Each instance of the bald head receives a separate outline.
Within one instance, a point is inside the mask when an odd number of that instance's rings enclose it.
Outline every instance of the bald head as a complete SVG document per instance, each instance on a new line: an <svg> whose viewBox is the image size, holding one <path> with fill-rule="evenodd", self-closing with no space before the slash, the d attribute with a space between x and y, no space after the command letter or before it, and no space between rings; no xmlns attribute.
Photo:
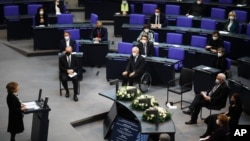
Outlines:
<svg viewBox="0 0 250 141"><path fill-rule="evenodd" d="M139 48L136 46L135 45L132 49L132 54L138 56L139 54Z"/></svg>
<svg viewBox="0 0 250 141"><path fill-rule="evenodd" d="M66 54L67 52L71 53L72 51L72 47L71 46L67 46L65 49Z"/></svg>
<svg viewBox="0 0 250 141"><path fill-rule="evenodd" d="M216 78L217 79L222 83L223 82L226 80L226 77L224 73L219 73Z"/></svg>
<svg viewBox="0 0 250 141"><path fill-rule="evenodd" d="M96 23L96 27L99 28L103 27L102 26L102 22L98 20Z"/></svg>
<svg viewBox="0 0 250 141"><path fill-rule="evenodd" d="M170 136L166 133L162 133L161 135L160 133L159 141L170 141Z"/></svg>

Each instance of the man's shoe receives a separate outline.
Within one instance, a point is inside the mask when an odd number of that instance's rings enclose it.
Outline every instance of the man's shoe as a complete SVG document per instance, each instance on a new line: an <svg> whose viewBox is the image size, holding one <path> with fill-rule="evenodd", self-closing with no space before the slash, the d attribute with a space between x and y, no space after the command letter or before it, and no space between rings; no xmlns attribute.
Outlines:
<svg viewBox="0 0 250 141"><path fill-rule="evenodd" d="M74 98L74 102L75 100L77 103L78 99L78 98L75 94Z"/></svg>
<svg viewBox="0 0 250 141"><path fill-rule="evenodd" d="M191 120L184 123L189 125L193 124L197 124L197 121L193 121Z"/></svg>
<svg viewBox="0 0 250 141"><path fill-rule="evenodd" d="M69 92L66 92L65 97L68 98L69 98Z"/></svg>
<svg viewBox="0 0 250 141"><path fill-rule="evenodd" d="M191 115L192 111L189 109L185 111L183 111L184 114Z"/></svg>

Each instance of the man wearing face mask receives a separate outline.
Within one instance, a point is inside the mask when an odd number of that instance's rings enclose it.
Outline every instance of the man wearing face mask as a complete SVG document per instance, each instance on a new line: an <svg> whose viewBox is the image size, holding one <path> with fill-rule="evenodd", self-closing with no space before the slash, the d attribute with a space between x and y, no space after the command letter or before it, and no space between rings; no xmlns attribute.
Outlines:
<svg viewBox="0 0 250 141"><path fill-rule="evenodd" d="M43 7L39 7L37 10L37 12L35 16L35 25L38 26L48 26L48 16L44 8Z"/></svg>
<svg viewBox="0 0 250 141"><path fill-rule="evenodd" d="M71 80L73 84L74 94L74 98L73 96L74 101L78 101L78 96L77 98L78 90L78 78L77 74L79 69L78 66L78 61L76 56L72 54L72 48L71 46L67 46L65 49L65 55L61 56L59 60L60 77L63 86L66 91L65 97L68 98L69 96L69 91L67 81L70 80Z"/></svg>
<svg viewBox="0 0 250 141"><path fill-rule="evenodd" d="M208 41L206 46L205 47L207 50L212 52L213 53L217 53L217 50L218 48L223 46L223 44L221 43L223 43L220 37L220 35L218 31L214 31L212 34L212 38Z"/></svg>
<svg viewBox="0 0 250 141"><path fill-rule="evenodd" d="M71 46L73 48L73 52L75 52L75 40L70 39L70 33L66 31L64 33L64 40L63 38L60 42L60 52L64 52L66 47Z"/></svg>
<svg viewBox="0 0 250 141"><path fill-rule="evenodd" d="M220 69L221 71L222 72L226 74L227 66L228 65L227 62L225 54L225 49L221 47L217 49L217 56L216 58L213 62L213 63L212 67Z"/></svg>
<svg viewBox="0 0 250 141"><path fill-rule="evenodd" d="M147 23L151 25L151 28L158 28L165 27L166 25L166 19L165 14L161 13L160 8L156 8L155 10L155 14L151 15L149 21L148 19L149 23Z"/></svg>
<svg viewBox="0 0 250 141"><path fill-rule="evenodd" d="M108 35L107 28L106 28L102 26L102 22L101 21L97 21L96 24L96 28L93 29L90 35L90 39L97 42L106 41L108 40Z"/></svg>
<svg viewBox="0 0 250 141"><path fill-rule="evenodd" d="M151 43L148 39L148 36L147 35L143 35L142 34L141 39L138 45L136 46L138 46L140 55L147 56L154 56L154 46L152 41Z"/></svg>
<svg viewBox="0 0 250 141"><path fill-rule="evenodd" d="M125 86L126 86L128 82L129 84L129 86L133 86L133 83L135 79L140 79L138 78L142 75L144 68L145 63L145 59L139 54L139 48L135 46L135 47L132 48L132 54L129 59L126 69L122 74L123 76L123 80L122 85Z"/></svg>
<svg viewBox="0 0 250 141"><path fill-rule="evenodd" d="M188 11L186 15L186 16L190 16L190 15L198 17L200 17L204 16L205 8L206 8L204 4L203 5L202 0L196 0L196 1L191 7Z"/></svg>
<svg viewBox="0 0 250 141"><path fill-rule="evenodd" d="M228 19L225 24L224 30L232 33L237 33L238 31L239 24L237 20L236 19L236 15L235 11L230 11L228 15Z"/></svg>
<svg viewBox="0 0 250 141"><path fill-rule="evenodd" d="M215 83L215 85L210 90L206 91L202 91L199 93L195 95L195 97L189 107L188 110L182 112L185 114L191 115L191 120L184 123L187 124L197 124L197 121L199 113L202 107L204 107L211 108L209 107L215 108L219 108L224 107L223 103L227 100L228 92L229 94L229 89L225 81L226 79L226 78L225 74L221 73L219 73L216 78Z"/></svg>
<svg viewBox="0 0 250 141"><path fill-rule="evenodd" d="M149 24L145 24L143 27L143 29L137 39L138 43L141 39L143 34L144 35L147 35L148 36L148 40L151 42L154 42L154 31L150 30L150 25Z"/></svg>

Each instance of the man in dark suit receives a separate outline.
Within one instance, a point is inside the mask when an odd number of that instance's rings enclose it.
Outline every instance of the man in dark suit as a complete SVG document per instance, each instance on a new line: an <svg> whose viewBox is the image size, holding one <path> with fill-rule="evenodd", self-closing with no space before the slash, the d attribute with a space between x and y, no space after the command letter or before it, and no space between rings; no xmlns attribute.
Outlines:
<svg viewBox="0 0 250 141"><path fill-rule="evenodd" d="M148 36L146 35L142 35L141 39L138 45L136 46L138 46L140 55L149 56L154 56L154 46L152 41L151 43L148 39Z"/></svg>
<svg viewBox="0 0 250 141"><path fill-rule="evenodd" d="M90 39L96 42L107 41L108 39L108 35L107 28L106 28L102 26L102 22L101 21L97 21L96 23L96 27L93 29L90 35Z"/></svg>
<svg viewBox="0 0 250 141"><path fill-rule="evenodd" d="M184 123L187 124L197 124L197 121L198 115L202 107L215 108L222 108L225 106L224 104L227 98L229 91L229 89L225 81L226 77L225 74L221 73L219 73L216 78L215 84L214 86L211 90L207 91L202 91L198 94L196 94L194 99L189 107L190 108L186 111L183 111L184 114L190 114L191 116L191 120L187 122Z"/></svg>
<svg viewBox="0 0 250 141"><path fill-rule="evenodd" d="M206 8L205 3L204 5L202 0L196 0L196 2L192 4L192 5L186 14L186 16L191 16L189 15L200 17L204 16L204 12L207 10L205 10Z"/></svg>
<svg viewBox="0 0 250 141"><path fill-rule="evenodd" d="M135 79L138 79L142 74L144 69L145 61L143 57L139 54L139 48L137 47L133 47L132 50L132 54L129 59L126 69L122 74L124 78L122 84L124 86L128 85L127 84L128 81L129 83L129 85L132 86Z"/></svg>
<svg viewBox="0 0 250 141"><path fill-rule="evenodd" d="M64 33L64 39L60 41L60 52L64 52L66 47L70 46L74 49L71 51L75 52L75 40L70 39L70 33L66 31Z"/></svg>
<svg viewBox="0 0 250 141"><path fill-rule="evenodd" d="M165 27L166 25L166 19L165 14L161 13L160 9L158 8L155 9L155 14L151 15L149 21L150 26L151 24L151 28L158 28Z"/></svg>
<svg viewBox="0 0 250 141"><path fill-rule="evenodd" d="M76 101L78 101L77 95L78 93L78 74L77 74L79 69L78 68L78 62L77 57L72 54L72 48L73 47L69 46L65 48L65 55L61 56L59 61L60 77L63 86L66 91L66 93L65 97L68 98L69 96L69 91L67 81L70 80L72 81L74 90L74 98L72 98Z"/></svg>

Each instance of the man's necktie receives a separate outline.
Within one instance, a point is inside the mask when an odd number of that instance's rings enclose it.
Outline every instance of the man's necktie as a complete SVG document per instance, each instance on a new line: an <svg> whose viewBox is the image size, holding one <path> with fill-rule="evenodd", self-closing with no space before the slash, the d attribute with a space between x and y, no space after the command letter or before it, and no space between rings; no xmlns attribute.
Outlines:
<svg viewBox="0 0 250 141"><path fill-rule="evenodd" d="M137 57L135 57L134 60L135 64L137 60Z"/></svg>
<svg viewBox="0 0 250 141"><path fill-rule="evenodd" d="M158 15L156 15L155 18L155 24L158 24Z"/></svg>
<svg viewBox="0 0 250 141"><path fill-rule="evenodd" d="M144 46L144 52L147 57L147 45L146 44L142 45Z"/></svg>
<svg viewBox="0 0 250 141"><path fill-rule="evenodd" d="M68 57L68 65L70 68L71 64L71 59L69 55Z"/></svg>
<svg viewBox="0 0 250 141"><path fill-rule="evenodd" d="M219 86L219 84L216 84L209 93L208 96L211 96L216 90Z"/></svg>
<svg viewBox="0 0 250 141"><path fill-rule="evenodd" d="M97 37L100 38L101 38L101 31L99 29L97 32Z"/></svg>

